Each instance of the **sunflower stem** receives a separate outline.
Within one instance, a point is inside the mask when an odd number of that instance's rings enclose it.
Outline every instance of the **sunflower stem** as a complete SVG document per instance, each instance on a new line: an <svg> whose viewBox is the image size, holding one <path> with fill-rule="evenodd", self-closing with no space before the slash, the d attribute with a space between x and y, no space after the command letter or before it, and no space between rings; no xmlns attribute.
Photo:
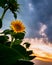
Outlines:
<svg viewBox="0 0 52 65"><path fill-rule="evenodd" d="M1 15L1 20L3 20L5 14L8 9L8 5L4 10L2 16Z"/></svg>
<svg viewBox="0 0 52 65"><path fill-rule="evenodd" d="M11 40L10 48L12 48L13 42L13 36Z"/></svg>

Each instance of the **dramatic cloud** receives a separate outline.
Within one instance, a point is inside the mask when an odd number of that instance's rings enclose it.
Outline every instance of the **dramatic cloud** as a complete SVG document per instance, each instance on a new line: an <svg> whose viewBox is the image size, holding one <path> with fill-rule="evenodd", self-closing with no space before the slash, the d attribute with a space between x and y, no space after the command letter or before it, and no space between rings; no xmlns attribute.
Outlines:
<svg viewBox="0 0 52 65"><path fill-rule="evenodd" d="M22 20L26 27L26 36L25 37L29 37L29 38L36 38L37 37L37 38L48 38L48 41L52 42L52 35L51 34L52 34L52 0L23 0L23 1L19 0L18 1L21 5L20 5L20 14L17 14L18 15L18 19ZM12 20L14 20L13 15L11 15L11 12L8 10L7 13L6 13L7 15L5 15L5 18L3 22L4 24L2 28L3 30L4 28L9 28L10 23ZM1 12L0 15L0 16L3 10L3 9L0 9L0 12ZM43 28L44 30L42 31ZM8 24L6 25L6 23ZM8 20L8 23L7 23ZM44 25L46 25L44 26ZM10 13L9 12L10 12ZM46 27L45 26L46 26ZM44 28L45 28L45 29Z"/></svg>
<svg viewBox="0 0 52 65"><path fill-rule="evenodd" d="M49 41L52 42L52 37L51 32L52 34L52 0L33 0L32 2L34 6L34 7L36 10L37 15L36 16L38 15L37 19L37 23L41 22L42 23L46 25L47 27L47 28L44 32L47 36ZM34 24L36 24L35 21ZM34 13L34 15L35 15L35 14ZM34 20L35 20L35 19L34 18ZM39 27L39 26L38 25L38 27Z"/></svg>
<svg viewBox="0 0 52 65"><path fill-rule="evenodd" d="M52 42L52 34L51 36L52 32L52 0L22 0L24 1L18 0L20 4L22 4L21 8L20 15L18 13L18 19L21 19L24 23L26 27L26 37L33 38L37 38L35 37L40 38L48 38L48 41ZM42 30L43 28L43 32Z"/></svg>
<svg viewBox="0 0 52 65"><path fill-rule="evenodd" d="M42 38L38 39L38 38L33 39L33 38L28 39L30 38L25 38L23 42L21 43L28 42L31 44L31 45L29 49L33 50L34 54L33 55L37 57L34 59L42 60L43 61L52 62L52 44L51 43L47 41L45 42L46 41ZM46 44L45 45L45 43L46 43Z"/></svg>

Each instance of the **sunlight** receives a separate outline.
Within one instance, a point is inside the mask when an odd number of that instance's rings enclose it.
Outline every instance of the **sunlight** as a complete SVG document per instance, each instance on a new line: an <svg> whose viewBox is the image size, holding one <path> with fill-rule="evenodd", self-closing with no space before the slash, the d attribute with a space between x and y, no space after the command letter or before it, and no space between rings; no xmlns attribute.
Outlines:
<svg viewBox="0 0 52 65"><path fill-rule="evenodd" d="M52 62L52 44L50 42L46 41L45 43L43 38L37 39L38 38L32 39L33 38L29 39L27 38L25 39L24 39L23 43L27 41L30 43L31 43L31 44L29 49L33 50L34 54L31 55L36 56L38 56L34 59L36 59L48 62Z"/></svg>

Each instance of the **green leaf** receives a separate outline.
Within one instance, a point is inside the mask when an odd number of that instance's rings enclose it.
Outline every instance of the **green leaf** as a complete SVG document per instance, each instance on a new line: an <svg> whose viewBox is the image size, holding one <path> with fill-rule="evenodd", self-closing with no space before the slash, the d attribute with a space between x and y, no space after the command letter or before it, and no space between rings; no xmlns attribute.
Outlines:
<svg viewBox="0 0 52 65"><path fill-rule="evenodd" d="M12 12L13 14L15 19L17 19L17 13L13 11Z"/></svg>
<svg viewBox="0 0 52 65"><path fill-rule="evenodd" d="M2 26L2 20L0 18L0 29Z"/></svg>
<svg viewBox="0 0 52 65"><path fill-rule="evenodd" d="M13 14L15 19L17 18L17 13L15 12L19 12L19 8L20 8L18 3L17 0L8 0L7 6L8 5L10 10Z"/></svg>
<svg viewBox="0 0 52 65"><path fill-rule="evenodd" d="M29 56L30 61L31 60L35 58L37 56Z"/></svg>
<svg viewBox="0 0 52 65"><path fill-rule="evenodd" d="M25 33L13 33L12 36L16 39L23 39L25 35Z"/></svg>
<svg viewBox="0 0 52 65"><path fill-rule="evenodd" d="M9 9L13 12L18 10L19 8L19 6L17 0L8 0L8 3L7 3L9 7Z"/></svg>
<svg viewBox="0 0 52 65"><path fill-rule="evenodd" d="M33 54L33 51L31 50L29 51L27 51L28 56L29 55Z"/></svg>
<svg viewBox="0 0 52 65"><path fill-rule="evenodd" d="M34 65L34 63L29 61L19 60L14 64L12 65Z"/></svg>
<svg viewBox="0 0 52 65"><path fill-rule="evenodd" d="M24 43L27 49L28 48L30 47L30 43L26 42Z"/></svg>
<svg viewBox="0 0 52 65"><path fill-rule="evenodd" d="M4 44L4 43L8 41L9 37L4 35L2 36L0 36L0 43Z"/></svg>
<svg viewBox="0 0 52 65"><path fill-rule="evenodd" d="M10 47L11 42L10 41L6 41L8 42L5 42L5 45Z"/></svg>
<svg viewBox="0 0 52 65"><path fill-rule="evenodd" d="M9 34L15 38L16 39L23 39L25 35L25 33L24 32L20 33L15 33L13 30L7 29L2 32L3 33L6 35Z"/></svg>
<svg viewBox="0 0 52 65"><path fill-rule="evenodd" d="M28 56L29 54L29 59L31 60L35 58L37 56L34 56L30 55L34 53L32 52L34 51L30 50L28 51L27 52Z"/></svg>
<svg viewBox="0 0 52 65"><path fill-rule="evenodd" d="M23 41L18 39L14 41L13 44L14 45L22 44L20 43Z"/></svg>
<svg viewBox="0 0 52 65"><path fill-rule="evenodd" d="M7 0L0 0L0 7L4 8L5 4L6 4Z"/></svg>
<svg viewBox="0 0 52 65"><path fill-rule="evenodd" d="M12 13L14 14L14 18L17 19L17 14L16 13Z"/></svg>
<svg viewBox="0 0 52 65"><path fill-rule="evenodd" d="M16 12L19 12L19 5L17 1L18 0L0 0L0 7L1 7L5 10L5 14L8 9L14 14L14 17L16 20L17 16Z"/></svg>
<svg viewBox="0 0 52 65"><path fill-rule="evenodd" d="M10 65L16 62L17 60L17 52L13 49L8 47L1 44L0 45L0 65Z"/></svg>
<svg viewBox="0 0 52 65"><path fill-rule="evenodd" d="M17 52L19 58L20 56L20 59L25 60L29 60L29 57L26 50L23 46L19 45L13 45L12 48L14 48Z"/></svg>
<svg viewBox="0 0 52 65"><path fill-rule="evenodd" d="M8 29L4 30L2 33L6 34L4 35L11 34L13 31L9 29Z"/></svg>

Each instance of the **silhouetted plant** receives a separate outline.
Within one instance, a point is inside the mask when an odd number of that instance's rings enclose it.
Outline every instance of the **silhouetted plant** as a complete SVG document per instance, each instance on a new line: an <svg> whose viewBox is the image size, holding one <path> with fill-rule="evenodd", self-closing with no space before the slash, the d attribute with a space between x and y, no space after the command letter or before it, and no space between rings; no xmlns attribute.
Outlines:
<svg viewBox="0 0 52 65"><path fill-rule="evenodd" d="M23 40L25 35L25 27L23 23L19 20L15 20L14 21L11 22L10 29L3 30L0 34L1 34L0 39L0 65L22 65L20 64L25 65L23 64L28 65L30 65L28 64L33 65L33 63L29 61L32 60L34 57L35 59L35 56L31 56L31 54L33 54L32 50L27 51L27 47L28 49L30 45L28 42L23 43L26 45L26 48L20 44L24 41ZM2 15L0 19L0 29L2 26L2 21L4 17L6 12L7 12L8 8L14 15L14 18L16 19L17 17L17 12L19 12L20 5L18 4L17 0L0 0L0 7L4 9L2 10L4 10ZM7 35L10 35L11 39L12 40L9 40L9 36Z"/></svg>

